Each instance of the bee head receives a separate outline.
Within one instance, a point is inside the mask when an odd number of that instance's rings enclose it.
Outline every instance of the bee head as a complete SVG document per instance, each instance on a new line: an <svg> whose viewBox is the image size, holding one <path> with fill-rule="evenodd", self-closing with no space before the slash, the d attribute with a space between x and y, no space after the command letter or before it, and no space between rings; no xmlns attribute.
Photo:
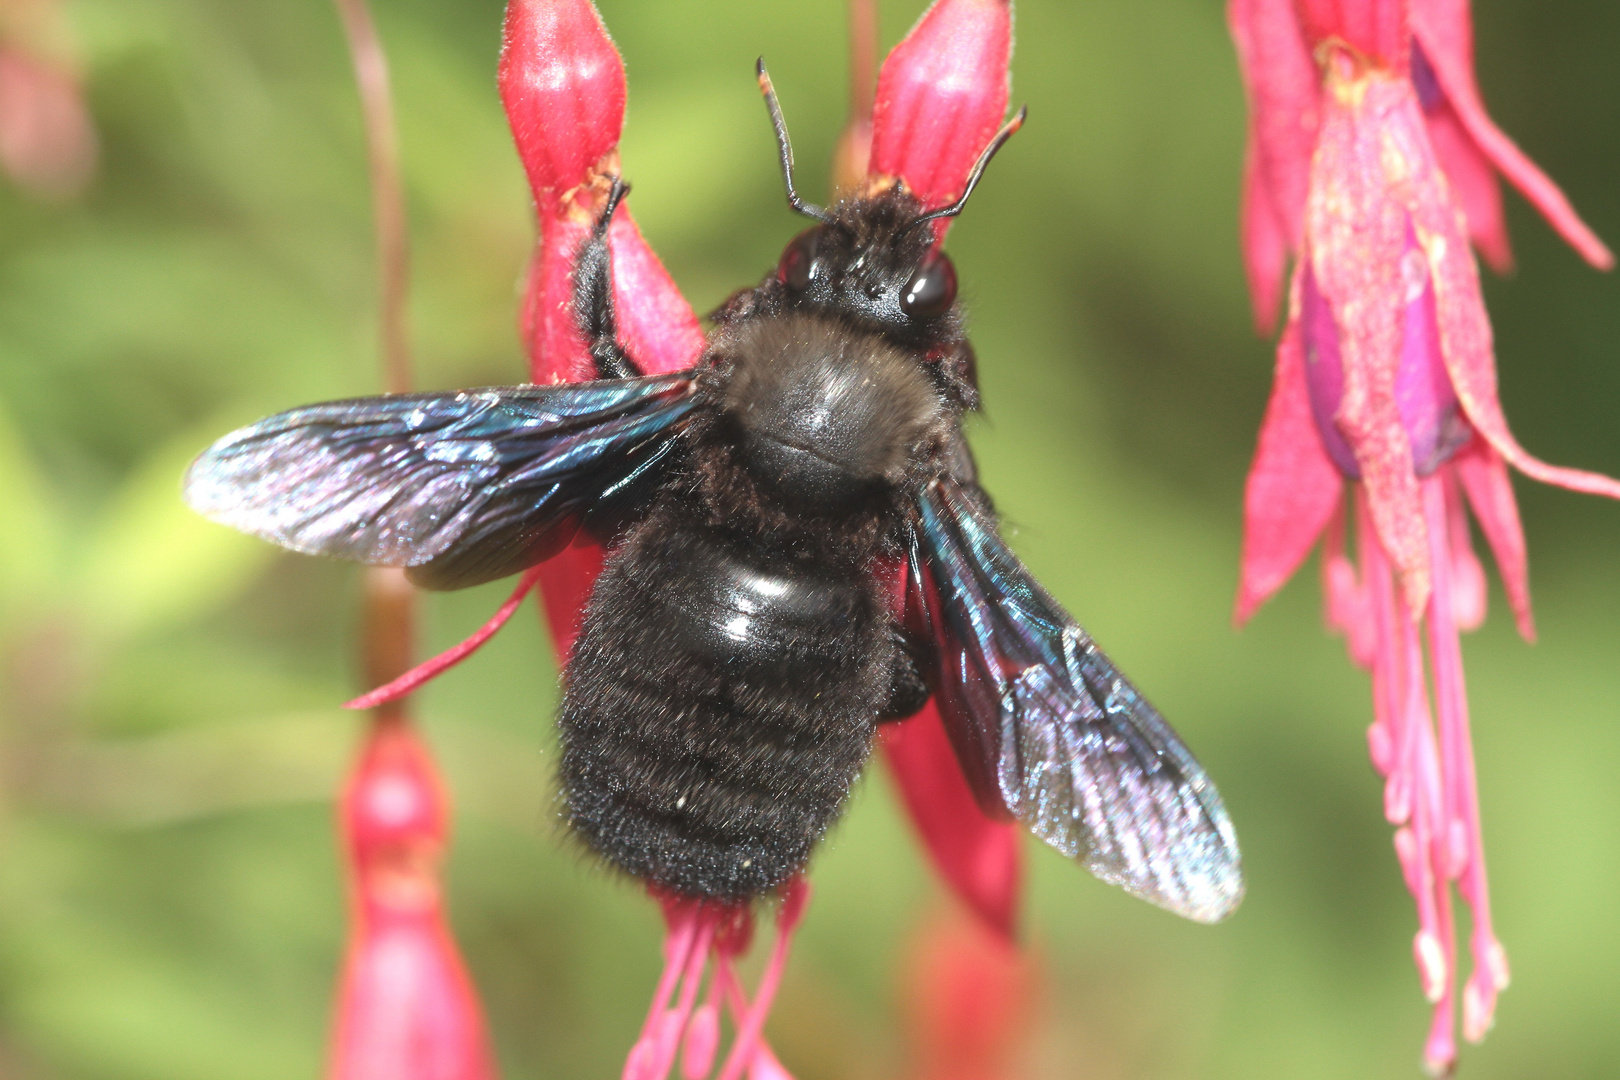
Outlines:
<svg viewBox="0 0 1620 1080"><path fill-rule="evenodd" d="M912 343L937 338L954 322L957 280L950 258L938 247L931 221L958 216L993 156L1021 126L1028 111L1022 108L983 149L955 202L929 211L898 182L877 193L850 198L828 210L802 200L794 187L792 149L777 98L761 58L756 71L776 135L789 206L822 223L799 234L786 246L775 273L789 306L823 310Z"/></svg>
<svg viewBox="0 0 1620 1080"><path fill-rule="evenodd" d="M800 233L784 249L775 274L788 305L834 313L906 341L936 336L956 310L957 277L949 256L935 244L932 229L912 227L922 220L916 200L898 187L879 195L847 200L834 208L828 222Z"/></svg>

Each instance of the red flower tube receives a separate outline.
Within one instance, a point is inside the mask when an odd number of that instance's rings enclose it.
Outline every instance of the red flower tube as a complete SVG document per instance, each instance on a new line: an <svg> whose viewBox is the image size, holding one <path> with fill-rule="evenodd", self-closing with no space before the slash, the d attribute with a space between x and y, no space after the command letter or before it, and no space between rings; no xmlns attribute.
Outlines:
<svg viewBox="0 0 1620 1080"><path fill-rule="evenodd" d="M1012 42L1012 7L1004 0L938 0L885 60L879 76L871 124L868 186L902 182L927 205L946 205L958 196L977 157L1004 121L1010 95L1009 66ZM1009 938L1015 930L1021 881L1020 830L1013 822L986 817L965 781L932 702L917 717L887 729L882 744L903 803L944 882L990 926ZM945 218L936 225L941 239L952 219Z"/></svg>
<svg viewBox="0 0 1620 1080"><path fill-rule="evenodd" d="M595 376L572 312L572 267L575 256L606 200L610 175L618 172L617 148L623 124L627 90L622 60L590 0L511 0L506 13L498 83L518 151L530 181L538 222L537 248L529 268L521 315L521 333L530 358L530 379L536 382L577 381ZM620 340L645 373L656 374L689 368L706 342L695 314L641 235L626 204L615 215L608 234ZM600 548L584 540L541 564L539 581L559 658L568 656L578 627L578 617L603 562Z"/></svg>
<svg viewBox="0 0 1620 1080"><path fill-rule="evenodd" d="M429 754L402 719L375 723L341 801L341 822L352 875L354 928L340 986L336 1034L328 1075L333 1080L492 1080L496 1074L479 1005L446 923L438 870L447 831L447 803Z"/></svg>
<svg viewBox="0 0 1620 1080"><path fill-rule="evenodd" d="M917 933L907 965L902 998L907 1028L908 1062L903 1074L913 1080L1009 1080L1026 1074L1027 1065L1021 1060L1042 995L1041 981L1031 961L1002 936L987 932L983 925L954 914L928 919Z"/></svg>

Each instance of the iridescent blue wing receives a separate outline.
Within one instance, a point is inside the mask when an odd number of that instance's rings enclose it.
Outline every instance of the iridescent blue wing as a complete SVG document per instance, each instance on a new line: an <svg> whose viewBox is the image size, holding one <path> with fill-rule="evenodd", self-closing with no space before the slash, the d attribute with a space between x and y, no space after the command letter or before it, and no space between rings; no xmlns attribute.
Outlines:
<svg viewBox="0 0 1620 1080"><path fill-rule="evenodd" d="M590 510L630 489L643 490L674 447L694 402L694 375L690 373L588 383L520 386L354 399L291 409L221 438L192 464L184 481L186 502L207 517L297 551L407 568L414 582L432 588L459 588L508 575L540 561L567 543Z"/></svg>
<svg viewBox="0 0 1620 1080"><path fill-rule="evenodd" d="M935 697L970 784L990 812L1009 812L1040 837L1102 879L1182 916L1208 923L1225 917L1241 899L1243 886L1235 834L1216 789L1180 738L1067 613L1046 593L999 537L994 518L972 488L948 476L936 479L920 494L909 569L909 603L936 648Z"/></svg>

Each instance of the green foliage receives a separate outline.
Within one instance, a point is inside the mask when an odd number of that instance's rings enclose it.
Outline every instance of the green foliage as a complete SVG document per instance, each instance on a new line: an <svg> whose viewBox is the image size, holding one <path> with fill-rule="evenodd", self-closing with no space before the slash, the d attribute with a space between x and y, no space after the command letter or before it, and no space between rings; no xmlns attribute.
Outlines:
<svg viewBox="0 0 1620 1080"><path fill-rule="evenodd" d="M273 409L377 388L370 217L358 107L336 16L325 0L70 0L105 156L97 182L75 206L47 208L0 189L0 916L0 1074L104 1080L311 1076L320 1066L344 903L329 806L358 727L336 704L350 694L357 579L351 569L283 555L189 516L176 494L184 461L220 432ZM1310 571L1240 635L1230 630L1242 480L1269 383L1269 347L1250 334L1235 237L1243 106L1218 0L1021 0L1014 91L1033 119L1002 156L951 238L972 308L989 414L973 436L1018 550L1176 721L1222 786L1245 846L1250 898L1228 925L1192 927L1107 889L1035 846L1027 939L1044 958L1050 995L1029 1053L1034 1075L1109 1077L1414 1075L1427 1014L1408 955L1414 924L1361 736L1370 712L1366 682L1322 630ZM1619 995L1620 788L1619 507L1520 484L1535 565L1541 645L1516 640L1497 592L1490 623L1466 643L1495 906L1516 977L1487 1048L1464 1055L1471 1077L1609 1075L1620 1048L1611 1005ZM548 789L556 676L538 619L526 612L477 658L422 693L418 706L458 797L458 835L449 869L455 920L491 1014L508 1078L611 1076L636 1029L657 968L657 917L636 890L589 867L556 834ZM759 275L791 232L750 64L768 55L813 190L842 119L842 5L602 0L630 69L632 100L623 154L643 228L700 308ZM421 384L442 387L520 379L513 291L532 239L526 193L494 91L499 0L376 4L397 87L414 241L413 326ZM889 1076L902 1070L898 966L920 913L943 902L877 769L815 866L817 895L772 1031L801 1080ZM1490 284L1507 410L1526 446L1552 460L1620 474L1620 295L1510 198L1519 272ZM1620 8L1594 0L1498 0L1479 11L1480 78L1500 121L1559 179L1601 234L1619 240ZM445 647L484 619L505 585L430 599L428 645ZM897 0L884 11L893 42L922 3Z"/></svg>

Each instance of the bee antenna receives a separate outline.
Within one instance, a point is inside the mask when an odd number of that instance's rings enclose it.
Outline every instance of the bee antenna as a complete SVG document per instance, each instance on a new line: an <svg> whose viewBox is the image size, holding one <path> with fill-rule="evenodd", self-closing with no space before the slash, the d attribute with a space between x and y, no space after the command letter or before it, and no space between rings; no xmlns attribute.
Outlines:
<svg viewBox="0 0 1620 1080"><path fill-rule="evenodd" d="M953 204L923 214L907 226L907 230L920 224L942 218L952 218L959 215L977 185L990 161L1015 132L1020 129L1027 117L1027 106L1023 106L999 131L980 154L967 179L962 194Z"/></svg>
<svg viewBox="0 0 1620 1080"><path fill-rule="evenodd" d="M793 177L793 155L789 137L779 102L762 56L756 62L756 73L759 86L765 100L777 141L788 203L792 209L801 214L827 223L833 218L824 208L805 202L796 192Z"/></svg>

